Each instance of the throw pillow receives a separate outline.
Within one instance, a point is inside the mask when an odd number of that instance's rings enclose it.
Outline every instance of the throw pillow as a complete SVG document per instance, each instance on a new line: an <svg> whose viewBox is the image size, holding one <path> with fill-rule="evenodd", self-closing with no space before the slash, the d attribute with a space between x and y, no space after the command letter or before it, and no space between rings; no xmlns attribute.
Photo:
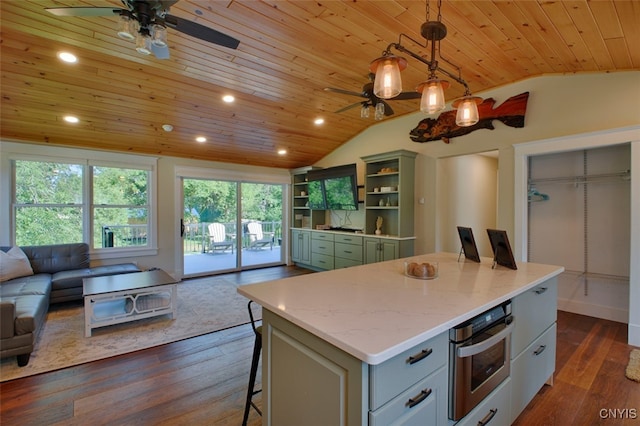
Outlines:
<svg viewBox="0 0 640 426"><path fill-rule="evenodd" d="M34 275L33 270L27 256L18 246L13 247L7 252L0 250L0 281L4 281L23 276Z"/></svg>

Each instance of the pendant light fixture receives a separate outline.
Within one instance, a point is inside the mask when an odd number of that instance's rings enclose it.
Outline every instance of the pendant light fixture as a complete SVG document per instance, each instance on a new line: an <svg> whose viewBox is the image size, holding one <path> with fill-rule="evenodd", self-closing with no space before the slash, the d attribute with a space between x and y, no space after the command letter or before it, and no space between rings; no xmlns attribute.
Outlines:
<svg viewBox="0 0 640 426"><path fill-rule="evenodd" d="M400 34L398 43L391 43L380 57L371 62L370 71L376 74L374 85L374 94L378 97L384 99L391 99L402 92L402 83L400 74L407 66L407 62L404 58L391 54L391 48L407 54L428 66L429 70L429 76L427 80L417 86L416 91L422 93L420 110L428 114L434 114L443 110L446 106L444 92L449 86L449 82L438 78L436 72L441 72L465 87L465 95L452 103L453 108L458 108L456 124L462 127L472 126L479 120L477 106L483 99L472 96L468 84L462 79L460 67L443 57L440 48L440 41L446 37L447 29L442 22L441 12L442 0L438 0L438 16L436 21L430 21L430 13L429 0L426 0L426 20L421 27L421 34L426 40L427 44L423 45L405 34ZM416 44L426 48L430 42L431 52L429 60L411 51L401 44L403 36ZM440 67L436 55L436 51L439 58L457 70L457 75Z"/></svg>

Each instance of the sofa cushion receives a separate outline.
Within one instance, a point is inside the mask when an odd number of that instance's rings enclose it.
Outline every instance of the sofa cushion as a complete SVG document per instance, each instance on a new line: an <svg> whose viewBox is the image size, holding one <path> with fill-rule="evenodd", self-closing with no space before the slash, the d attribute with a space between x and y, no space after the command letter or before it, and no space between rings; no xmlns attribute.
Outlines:
<svg viewBox="0 0 640 426"><path fill-rule="evenodd" d="M4 300L4 298L9 297L25 295L44 295L49 296L51 288L51 274L37 274L26 277L16 278L12 280L0 283L0 299Z"/></svg>
<svg viewBox="0 0 640 426"><path fill-rule="evenodd" d="M19 247L15 246L6 252L0 250L0 281L6 281L15 278L31 275L34 273L27 255Z"/></svg>
<svg viewBox="0 0 640 426"><path fill-rule="evenodd" d="M23 246L22 249L30 260L34 273L48 273L52 274L60 271L69 270L82 269L90 267L89 247L87 243L73 243L71 244L64 244L40 246Z"/></svg>
<svg viewBox="0 0 640 426"><path fill-rule="evenodd" d="M44 297L40 295L25 295L12 298L3 299L3 302L13 302L15 305L15 335L21 335L35 332L44 322L49 305L48 296Z"/></svg>
<svg viewBox="0 0 640 426"><path fill-rule="evenodd" d="M81 269L66 270L57 272L52 275L52 290L55 291L72 288L82 288L83 284L82 282L83 278L87 278L92 276L91 269L87 268Z"/></svg>

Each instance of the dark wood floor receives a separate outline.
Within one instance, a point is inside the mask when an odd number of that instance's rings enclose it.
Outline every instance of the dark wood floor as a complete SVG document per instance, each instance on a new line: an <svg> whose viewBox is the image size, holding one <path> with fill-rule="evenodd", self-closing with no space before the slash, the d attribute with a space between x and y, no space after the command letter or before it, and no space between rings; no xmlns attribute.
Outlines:
<svg viewBox="0 0 640 426"><path fill-rule="evenodd" d="M5 425L133 425L241 425L254 337L250 326L241 326L219 332L70 368L0 384L0 424ZM545 386L517 420L515 425L640 425L640 384L626 379L624 373L631 347L626 344L627 326L623 324L562 312L558 314L557 362L554 387ZM310 272L299 268L284 267L234 274L239 283L247 283ZM636 418L600 418L601 409L635 410ZM250 417L250 425L261 425L261 418L252 409Z"/></svg>

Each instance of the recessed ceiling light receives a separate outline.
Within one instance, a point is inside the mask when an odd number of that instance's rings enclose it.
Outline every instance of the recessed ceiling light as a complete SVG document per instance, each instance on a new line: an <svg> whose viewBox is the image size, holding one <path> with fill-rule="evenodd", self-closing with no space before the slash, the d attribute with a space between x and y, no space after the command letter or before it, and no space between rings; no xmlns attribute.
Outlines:
<svg viewBox="0 0 640 426"><path fill-rule="evenodd" d="M64 121L65 121L69 123L78 123L79 121L79 119L77 117L73 116L65 116L63 117Z"/></svg>
<svg viewBox="0 0 640 426"><path fill-rule="evenodd" d="M284 149L280 149L276 152L280 155L284 155L288 152Z"/></svg>
<svg viewBox="0 0 640 426"><path fill-rule="evenodd" d="M231 95L226 95L222 97L223 101L227 103L231 103L235 101L235 97Z"/></svg>
<svg viewBox="0 0 640 426"><path fill-rule="evenodd" d="M196 141L200 143L203 143L207 141L207 139L205 137L201 136L197 137L196 136Z"/></svg>
<svg viewBox="0 0 640 426"><path fill-rule="evenodd" d="M170 124L164 124L163 123L162 128L165 132L171 132L173 130L173 126Z"/></svg>
<svg viewBox="0 0 640 426"><path fill-rule="evenodd" d="M325 124L324 123L324 119L322 118L317 118L314 120L314 124L319 125Z"/></svg>
<svg viewBox="0 0 640 426"><path fill-rule="evenodd" d="M61 60L67 63L76 63L77 61L77 57L73 54L69 52L58 52L57 57Z"/></svg>

